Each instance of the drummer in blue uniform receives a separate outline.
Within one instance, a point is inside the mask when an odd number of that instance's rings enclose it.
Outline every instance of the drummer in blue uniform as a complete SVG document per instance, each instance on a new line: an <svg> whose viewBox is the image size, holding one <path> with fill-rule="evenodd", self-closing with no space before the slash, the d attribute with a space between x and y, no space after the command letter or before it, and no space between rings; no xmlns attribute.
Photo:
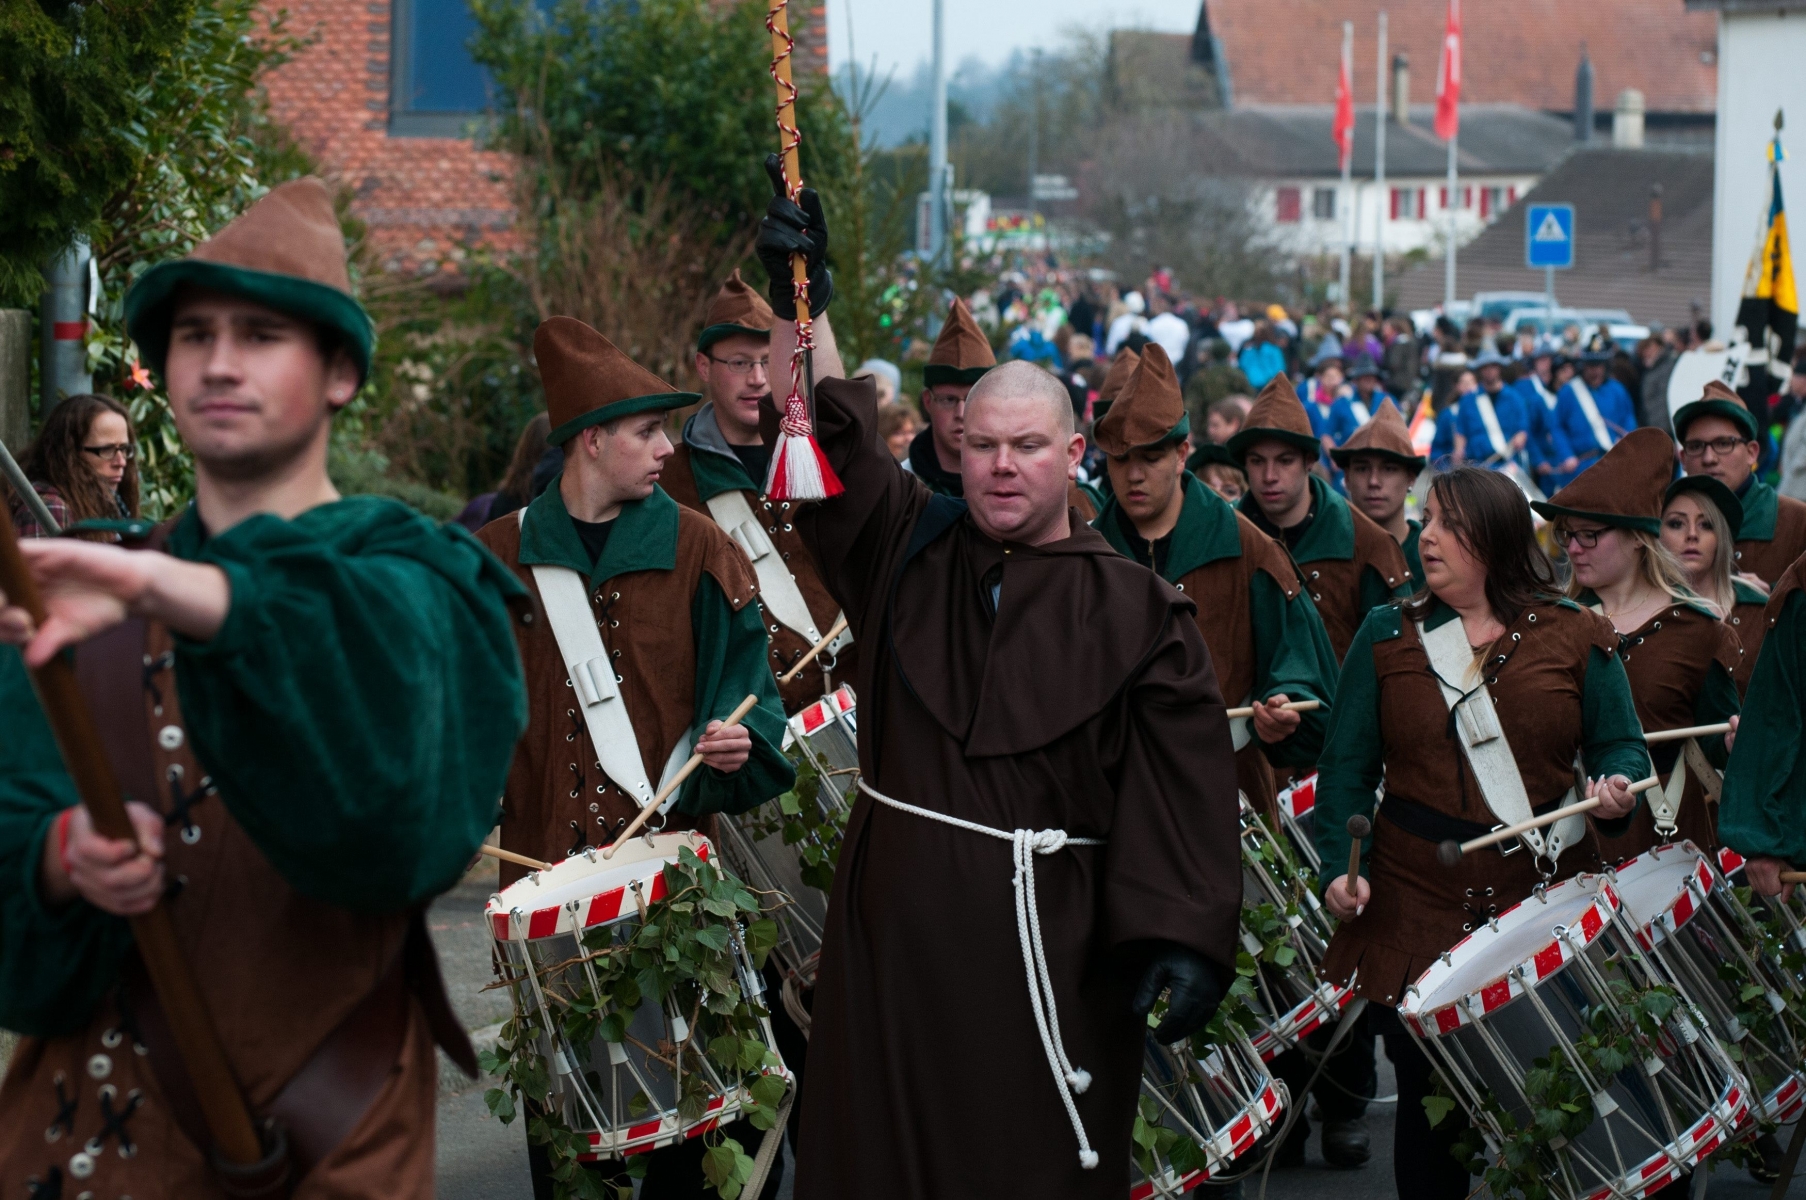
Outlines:
<svg viewBox="0 0 1806 1200"><path fill-rule="evenodd" d="M1307 365L1311 373L1299 386L1298 395L1310 420L1314 434L1320 439L1325 454L1337 444L1334 431L1336 403L1345 387L1345 362L1340 345L1331 338L1326 338L1318 352Z"/></svg>
<svg viewBox="0 0 1806 1200"><path fill-rule="evenodd" d="M1495 469L1523 457L1528 440L1528 425L1525 408L1518 393L1505 387L1502 373L1507 361L1489 344L1470 363L1478 383L1474 390L1461 397L1460 411L1454 422L1454 460Z"/></svg>
<svg viewBox="0 0 1806 1200"><path fill-rule="evenodd" d="M1575 459L1577 470L1585 469L1638 424L1635 407L1623 384L1608 376L1608 366L1613 355L1611 342L1598 333L1581 353L1579 374L1558 391L1557 421Z"/></svg>
<svg viewBox="0 0 1806 1200"><path fill-rule="evenodd" d="M1546 494L1551 494L1569 481L1578 464L1557 419L1558 389L1554 384L1558 361L1565 361L1546 340L1538 343L1528 359L1529 370L1514 384L1525 410L1529 432L1528 449L1533 479Z"/></svg>
<svg viewBox="0 0 1806 1200"><path fill-rule="evenodd" d="M1457 378L1448 403L1436 414L1430 454L1431 464L1438 472L1454 466L1455 430L1461 409L1460 398L1477 387L1472 372L1464 370Z"/></svg>
<svg viewBox="0 0 1806 1200"><path fill-rule="evenodd" d="M1352 390L1340 398L1332 415L1331 432L1337 447L1345 446L1352 435L1372 420L1383 401L1392 400L1396 407L1397 401L1378 385L1382 372L1370 357L1363 355L1355 360L1347 374Z"/></svg>

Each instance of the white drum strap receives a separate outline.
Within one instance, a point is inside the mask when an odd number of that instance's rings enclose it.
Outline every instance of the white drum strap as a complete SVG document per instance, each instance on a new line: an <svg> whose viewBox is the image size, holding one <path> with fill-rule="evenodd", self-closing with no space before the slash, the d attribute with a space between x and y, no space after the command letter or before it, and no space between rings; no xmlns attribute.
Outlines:
<svg viewBox="0 0 1806 1200"><path fill-rule="evenodd" d="M1367 425L1371 420L1371 413L1367 406L1359 400L1351 400L1351 407L1359 425Z"/></svg>
<svg viewBox="0 0 1806 1200"><path fill-rule="evenodd" d="M642 809L656 795L646 772L632 720L618 688L613 665L603 644L589 600L586 581L573 569L536 563L531 568L557 644L602 769L609 779L635 798ZM686 733L674 748L660 780L668 779L688 758L693 735ZM524 530L527 509L521 508L519 521ZM664 806L667 810L678 794L674 790Z"/></svg>
<svg viewBox="0 0 1806 1200"><path fill-rule="evenodd" d="M1533 387L1544 404L1546 409L1553 412L1558 405L1558 397L1556 393L1550 391L1540 378L1534 375L1530 376Z"/></svg>
<svg viewBox="0 0 1806 1200"><path fill-rule="evenodd" d="M1715 803L1719 801L1722 789L1722 775L1711 763L1698 743L1696 739L1688 739L1683 748L1683 757L1686 763L1700 780L1704 789L1706 800Z"/></svg>
<svg viewBox="0 0 1806 1200"><path fill-rule="evenodd" d="M813 645L821 636L795 578L780 553L776 551L742 491L730 489L709 498L706 502L715 521L743 550L753 565L760 589L760 604L772 620L804 637ZM830 654L837 653L853 640L849 629L827 649Z"/></svg>
<svg viewBox="0 0 1806 1200"><path fill-rule="evenodd" d="M1046 963L1039 922L1035 888L1034 857L1038 854L1053 854L1069 846L1099 846L1107 844L1101 839L1071 837L1061 830L1001 830L909 804L881 794L861 779L858 788L879 804L937 822L1013 843L1015 905L1019 937L1032 1007L1046 1056L1079 1144L1079 1156L1082 1168L1096 1168L1100 1157L1091 1147L1073 1097L1086 1091L1092 1080L1088 1071L1074 1067L1063 1049L1052 982Z"/></svg>
<svg viewBox="0 0 1806 1200"><path fill-rule="evenodd" d="M1699 777L1708 800L1717 800L1723 781L1693 738L1685 741L1668 781L1661 790L1647 793L1656 830L1665 836L1677 832L1677 819L1689 774Z"/></svg>
<svg viewBox="0 0 1806 1200"><path fill-rule="evenodd" d="M1229 723L1233 748L1237 753L1248 746L1253 739L1252 726L1252 717L1231 719ZM1250 707L1253 703L1253 695L1251 691L1236 707Z"/></svg>
<svg viewBox="0 0 1806 1200"><path fill-rule="evenodd" d="M1483 681L1464 693L1449 680L1465 681L1476 673L1476 666L1463 624L1457 617L1428 632L1419 621L1417 627L1444 700L1455 715L1457 731L1487 807L1502 824L1515 824L1532 818L1532 808L1513 753L1497 717L1490 694ZM1539 856L1555 863L1563 849L1578 842L1585 835L1585 817L1575 816L1518 836Z"/></svg>
<svg viewBox="0 0 1806 1200"><path fill-rule="evenodd" d="M1491 443L1493 456L1501 458L1509 457L1510 451L1489 395L1482 390L1475 393L1479 414Z"/></svg>
<svg viewBox="0 0 1806 1200"><path fill-rule="evenodd" d="M1614 442L1599 411L1596 401L1589 388L1580 377L1576 376L1569 384L1595 439L1602 453L1612 447Z"/></svg>

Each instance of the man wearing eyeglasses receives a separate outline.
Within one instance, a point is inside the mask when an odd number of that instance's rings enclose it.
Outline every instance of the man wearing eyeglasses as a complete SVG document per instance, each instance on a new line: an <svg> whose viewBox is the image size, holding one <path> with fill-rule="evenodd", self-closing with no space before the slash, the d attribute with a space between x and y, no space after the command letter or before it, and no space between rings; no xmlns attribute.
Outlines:
<svg viewBox="0 0 1806 1200"><path fill-rule="evenodd" d="M1728 487L1743 505L1743 523L1735 548L1734 570L1748 582L1759 584L1764 597L1789 566L1806 551L1806 503L1782 495L1754 474L1761 453L1757 421L1737 394L1716 380L1708 383L1700 399L1679 408L1673 421L1683 468L1688 475L1709 475ZM1729 618L1743 645L1745 668L1739 672L1739 683L1746 688L1768 626L1760 603L1738 604Z"/></svg>
<svg viewBox="0 0 1806 1200"><path fill-rule="evenodd" d="M770 638L769 665L780 678L836 624L840 609L823 584L813 558L795 528L795 504L763 496L772 452L760 429L760 402L771 394L770 333L774 320L773 307L734 271L709 306L694 361L705 401L685 424L680 443L664 467L660 484L678 503L713 518L747 554L758 577L765 628ZM856 669L851 633L843 633L814 662L781 687L786 712L792 714L853 677ZM831 346L832 333L824 321L820 336ZM831 294L831 287L822 288L823 301Z"/></svg>
<svg viewBox="0 0 1806 1200"><path fill-rule="evenodd" d="M955 298L926 364L921 404L929 425L913 442L904 466L938 494L961 498L963 493L960 459L966 398L973 385L997 364L989 342L962 300Z"/></svg>

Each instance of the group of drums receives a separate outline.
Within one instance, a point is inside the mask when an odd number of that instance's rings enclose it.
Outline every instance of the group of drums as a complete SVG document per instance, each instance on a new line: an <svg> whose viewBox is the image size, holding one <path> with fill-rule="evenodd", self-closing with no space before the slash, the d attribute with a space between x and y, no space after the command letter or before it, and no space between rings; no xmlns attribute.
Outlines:
<svg viewBox="0 0 1806 1200"><path fill-rule="evenodd" d="M1806 1105L1806 900L1763 901L1736 885L1743 862L1728 849L1710 857L1688 841L1657 847L1615 868L1544 886L1451 947L1408 989L1398 1011L1480 1138L1479 1156L1493 1163L1513 1141L1549 1190L1563 1200L1642 1200L1715 1154L1796 1117ZM524 879L490 899L486 913L513 991L517 1024L550 1067L550 1103L600 1158L619 1158L699 1135L742 1111L743 1077L711 1079L708 1105L678 1110L685 1064L708 1071L707 1055L684 1055L684 1044L707 1033L689 1028L679 1005L650 998L588 1046L572 1044L560 1015L600 929L625 940L662 895L662 873L686 846L703 858L716 854L765 901L779 933L772 957L784 982L779 1000L803 1030L828 898L802 882L798 846L752 816L721 821L716 847L696 834L656 834L636 840L612 860L582 854ZM1273 823L1242 801L1243 941L1252 995L1233 999L1205 1037L1172 1047L1147 1041L1130 1200L1179 1194L1259 1168L1294 1102L1271 1060L1350 1014L1351 991L1325 982L1316 971L1336 926L1315 895L1320 870L1311 835L1312 777L1281 793ZM820 780L813 803L843 819L857 772L855 697L845 686L791 718L787 749ZM730 930L740 990L761 998L765 987L739 928ZM1563 1133L1546 1130L1549 1080L1558 1068L1571 1086ZM766 1022L767 1072L787 1076Z"/></svg>

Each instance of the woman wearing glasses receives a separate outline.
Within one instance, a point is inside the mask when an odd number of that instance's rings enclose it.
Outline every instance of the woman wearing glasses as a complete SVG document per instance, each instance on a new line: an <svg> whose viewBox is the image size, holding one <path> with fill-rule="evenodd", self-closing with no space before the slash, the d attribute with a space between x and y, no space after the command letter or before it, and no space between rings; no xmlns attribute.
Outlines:
<svg viewBox="0 0 1806 1200"><path fill-rule="evenodd" d="M85 393L69 397L52 408L39 433L21 457L20 466L61 530L83 520L133 518L140 515L135 435L127 410L113 398ZM9 496L12 519L20 537L52 536L18 496ZM98 533L85 535L98 540L117 540L116 534Z"/></svg>
<svg viewBox="0 0 1806 1200"><path fill-rule="evenodd" d="M1674 459L1673 441L1661 430L1645 427L1630 433L1550 500L1533 506L1554 525L1556 546L1565 550L1572 567L1569 596L1611 620L1639 719L1645 732L1737 721L1739 698L1733 679L1743 651L1717 602L1701 595L1663 544L1663 517ZM1706 799L1729 755L1729 734L1651 745L1651 757L1664 786L1646 794L1627 832L1617 837L1600 836L1601 856L1609 865L1681 836L1710 851L1718 846L1714 820Z"/></svg>

